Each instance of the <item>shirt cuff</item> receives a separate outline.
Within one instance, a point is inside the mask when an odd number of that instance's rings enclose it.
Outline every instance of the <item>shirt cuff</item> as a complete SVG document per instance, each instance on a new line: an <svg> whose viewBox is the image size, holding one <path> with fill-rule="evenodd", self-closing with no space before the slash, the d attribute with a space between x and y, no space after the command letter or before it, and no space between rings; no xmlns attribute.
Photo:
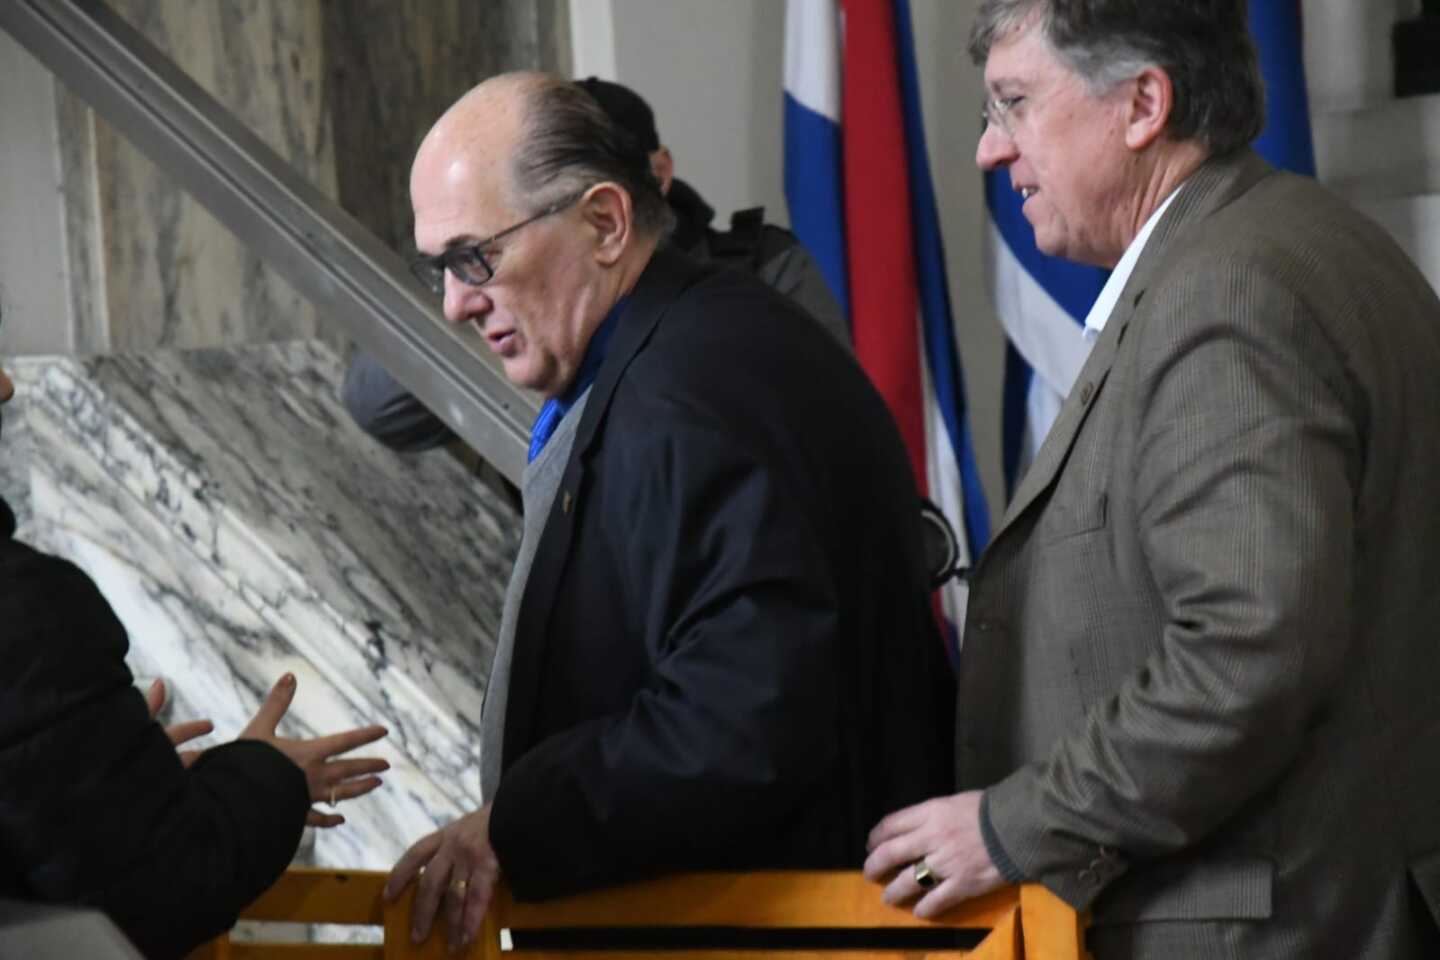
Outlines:
<svg viewBox="0 0 1440 960"><path fill-rule="evenodd" d="M989 812L989 791L982 793L979 817L981 836L987 852L992 861L1007 883L1018 884L1026 882L1027 878L1006 853L992 825Z"/></svg>

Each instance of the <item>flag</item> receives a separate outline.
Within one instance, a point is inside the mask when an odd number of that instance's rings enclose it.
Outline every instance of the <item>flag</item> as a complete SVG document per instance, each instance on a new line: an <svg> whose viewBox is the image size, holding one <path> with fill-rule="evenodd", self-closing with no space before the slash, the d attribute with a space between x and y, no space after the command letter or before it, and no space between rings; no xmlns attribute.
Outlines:
<svg viewBox="0 0 1440 960"><path fill-rule="evenodd" d="M1266 90L1266 126L1255 144L1256 150L1274 166L1312 177L1316 171L1303 61L1302 22L1300 0L1271 0L1263 3L1251 3L1249 7L1249 24L1255 43Z"/></svg>
<svg viewBox="0 0 1440 960"><path fill-rule="evenodd" d="M962 563L968 566L989 539L988 513L975 462L951 313L939 219L927 157L908 0L788 0L785 53L785 181L793 231L814 257L850 321L857 358L884 397L899 427L922 492L941 508L958 536ZM964 614L965 584L954 580L940 592L939 613L953 664Z"/></svg>
<svg viewBox="0 0 1440 960"><path fill-rule="evenodd" d="M1008 339L1002 403L1002 458L1008 495L1041 445L1088 355L1089 346L1082 334L1084 321L1110 272L1045 255L1036 247L1033 229L1022 213L1023 200L1012 187L1008 170L1002 168L984 174L985 197L990 217L985 263L990 280L993 302Z"/></svg>

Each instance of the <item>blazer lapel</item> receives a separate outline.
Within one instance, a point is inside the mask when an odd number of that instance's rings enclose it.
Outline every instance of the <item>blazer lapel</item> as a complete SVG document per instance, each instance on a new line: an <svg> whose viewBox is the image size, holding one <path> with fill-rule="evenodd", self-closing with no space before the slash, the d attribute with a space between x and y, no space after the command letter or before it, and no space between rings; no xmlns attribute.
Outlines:
<svg viewBox="0 0 1440 960"><path fill-rule="evenodd" d="M1015 493L991 542L992 546L1055 481L1090 410L1094 406L1131 321L1149 286L1183 247L1185 227L1198 222L1251 187L1257 181L1274 170L1249 149L1227 157L1212 159L1195 171L1153 231L1140 258L1113 311L1035 459Z"/></svg>
<svg viewBox="0 0 1440 960"><path fill-rule="evenodd" d="M605 423L613 396L629 365L648 343L670 306L680 294L706 272L706 267L681 254L664 247L655 253L623 308L610 347L589 396L561 482L545 524L517 616L502 752L502 768L507 768L531 745L550 616L563 580L575 530L583 508L582 497L589 454Z"/></svg>
<svg viewBox="0 0 1440 960"><path fill-rule="evenodd" d="M1123 296L1093 348L1073 387L1032 464L1024 476L1007 509L995 539L999 538L1055 480L1113 364L1117 348L1133 311L1133 303L1122 313Z"/></svg>

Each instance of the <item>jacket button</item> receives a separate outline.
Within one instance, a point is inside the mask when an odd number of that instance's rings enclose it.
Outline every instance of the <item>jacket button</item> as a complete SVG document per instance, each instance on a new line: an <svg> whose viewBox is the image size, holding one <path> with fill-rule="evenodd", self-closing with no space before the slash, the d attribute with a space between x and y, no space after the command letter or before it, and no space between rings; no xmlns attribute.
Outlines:
<svg viewBox="0 0 1440 960"><path fill-rule="evenodd" d="M1082 386L1079 397L1081 405L1088 405L1093 395L1093 386L1090 382L1086 382Z"/></svg>

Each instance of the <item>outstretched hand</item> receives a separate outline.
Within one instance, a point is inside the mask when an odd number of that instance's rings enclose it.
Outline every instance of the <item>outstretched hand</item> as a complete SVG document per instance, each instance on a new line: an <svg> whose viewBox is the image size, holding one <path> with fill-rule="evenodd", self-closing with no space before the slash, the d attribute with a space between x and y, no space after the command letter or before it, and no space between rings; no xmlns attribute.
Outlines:
<svg viewBox="0 0 1440 960"><path fill-rule="evenodd" d="M304 771L312 803L328 802L332 808L340 801L360 797L378 788L382 782L378 774L389 769L389 763L377 757L341 759L332 758L383 738L388 732L383 726L374 725L311 739L291 739L278 736L277 727L292 703L297 685L295 675L287 673L275 685L252 719L237 739L252 739L268 743L284 754ZM312 808L307 817L307 825L325 828L337 826L345 822L344 817L334 813L326 814Z"/></svg>
<svg viewBox="0 0 1440 960"><path fill-rule="evenodd" d="M183 767L188 768L197 760L203 751L198 749L178 750L182 744L213 732L213 723L207 719L182 722L165 726L164 731L171 742L177 749L177 753ZM156 719L163 708L167 698L167 691L163 680L157 678L146 691L145 698L151 719Z"/></svg>
<svg viewBox="0 0 1440 960"><path fill-rule="evenodd" d="M385 900L394 902L417 875L419 879L411 915L413 943L419 944L427 938L443 902L449 948L454 952L469 946L479 934L501 872L499 861L490 843L488 825L491 808L488 804L418 841L401 857L391 872L384 891Z"/></svg>

